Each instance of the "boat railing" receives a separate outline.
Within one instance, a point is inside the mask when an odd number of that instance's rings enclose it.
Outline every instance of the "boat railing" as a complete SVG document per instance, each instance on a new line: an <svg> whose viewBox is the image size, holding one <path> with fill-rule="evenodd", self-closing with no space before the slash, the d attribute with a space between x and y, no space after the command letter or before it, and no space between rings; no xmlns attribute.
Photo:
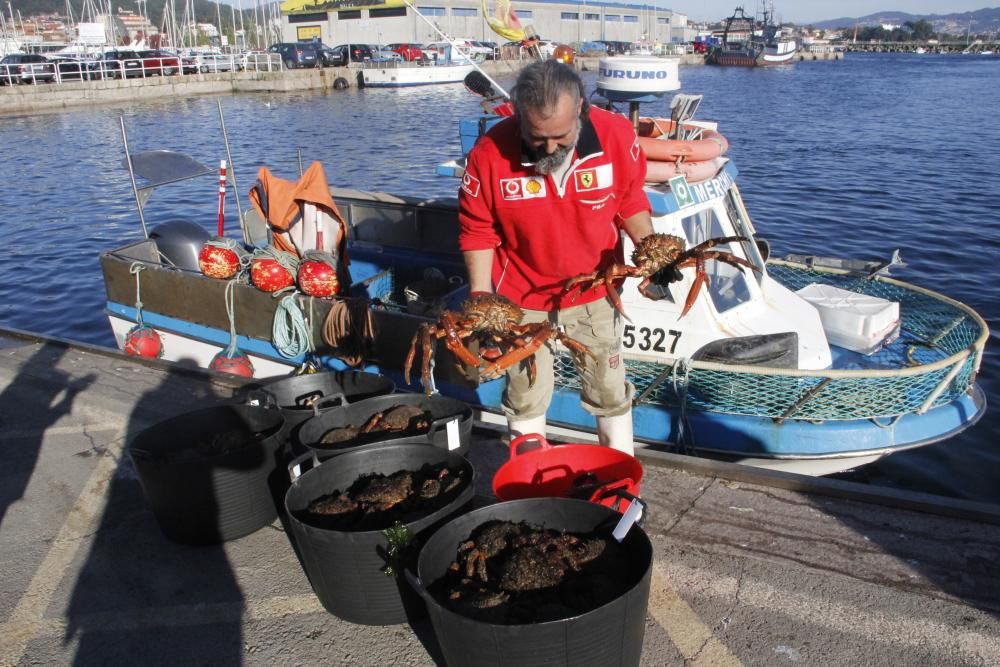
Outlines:
<svg viewBox="0 0 1000 667"><path fill-rule="evenodd" d="M934 407L952 402L972 389L990 330L983 319L971 308L938 293L881 276L871 278L855 272L809 266L773 259L768 264L769 275L793 290L818 282L899 302L902 323L899 339L853 368L814 370L742 366L678 358L672 364L625 359L629 377L638 390L636 404L652 403L697 410L771 418L780 423L787 419L820 421L866 419L891 421L909 413L922 414ZM572 361L566 354L557 362L557 385L579 387Z"/></svg>

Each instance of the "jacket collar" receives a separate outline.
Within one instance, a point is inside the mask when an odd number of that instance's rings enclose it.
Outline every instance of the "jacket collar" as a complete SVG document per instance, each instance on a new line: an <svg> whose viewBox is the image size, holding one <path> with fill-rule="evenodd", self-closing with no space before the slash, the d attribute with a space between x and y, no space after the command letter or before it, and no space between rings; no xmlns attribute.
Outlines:
<svg viewBox="0 0 1000 667"><path fill-rule="evenodd" d="M592 122L588 113L582 120L580 132L576 147L577 161L585 159L589 156L602 153L602 147ZM533 166L535 162L531 149L522 138L521 143L521 162L522 166ZM519 133L520 124L519 119L516 122Z"/></svg>

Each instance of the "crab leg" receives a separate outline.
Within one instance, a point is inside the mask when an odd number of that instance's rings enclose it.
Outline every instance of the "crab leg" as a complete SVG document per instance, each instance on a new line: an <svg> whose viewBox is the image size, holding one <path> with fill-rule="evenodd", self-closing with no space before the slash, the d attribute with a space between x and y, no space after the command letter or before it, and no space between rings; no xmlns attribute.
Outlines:
<svg viewBox="0 0 1000 667"><path fill-rule="evenodd" d="M502 356L481 368L480 372L481 376L489 378L499 376L505 369L534 355L545 342L554 335L554 326L548 322L542 322L537 334L529 341L519 343L517 348L506 353Z"/></svg>
<svg viewBox="0 0 1000 667"><path fill-rule="evenodd" d="M696 265L696 276L688 295L681 313L678 319L683 318L690 310L693 305L696 301L701 289L702 285L707 283L709 279L707 274L704 270L704 262L699 259Z"/></svg>

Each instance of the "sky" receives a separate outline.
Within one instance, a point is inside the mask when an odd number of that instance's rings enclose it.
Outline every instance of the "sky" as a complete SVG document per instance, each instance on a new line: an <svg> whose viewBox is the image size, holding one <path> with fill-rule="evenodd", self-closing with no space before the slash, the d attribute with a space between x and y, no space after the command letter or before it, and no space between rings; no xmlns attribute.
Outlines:
<svg viewBox="0 0 1000 667"><path fill-rule="evenodd" d="M777 15L781 20L803 24L843 17L857 17L885 11L899 11L917 15L950 13L976 10L997 5L995 0L975 0L966 2L961 0L776 0L773 4ZM752 13L761 3L757 0L647 0L651 4L662 5L679 13L687 14L691 21L718 21L731 14L736 6L742 5L748 13Z"/></svg>

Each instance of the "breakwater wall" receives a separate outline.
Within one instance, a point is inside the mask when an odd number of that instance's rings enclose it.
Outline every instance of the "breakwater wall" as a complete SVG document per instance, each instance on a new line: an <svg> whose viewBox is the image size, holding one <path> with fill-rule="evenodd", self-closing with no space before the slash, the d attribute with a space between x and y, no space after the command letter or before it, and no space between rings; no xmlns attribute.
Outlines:
<svg viewBox="0 0 1000 667"><path fill-rule="evenodd" d="M0 87L0 115L52 112L103 104L120 104L149 99L187 97L202 95L227 95L239 93L273 93L357 87L360 68L333 68L263 72L228 72L212 74L195 74L122 80L87 81L4 86ZM480 65L488 75L515 74L533 61L529 59L488 61ZM577 58L576 65L582 71L597 71L600 58ZM803 53L798 59L843 59L843 53ZM698 53L680 56L682 66L704 65L704 57Z"/></svg>

